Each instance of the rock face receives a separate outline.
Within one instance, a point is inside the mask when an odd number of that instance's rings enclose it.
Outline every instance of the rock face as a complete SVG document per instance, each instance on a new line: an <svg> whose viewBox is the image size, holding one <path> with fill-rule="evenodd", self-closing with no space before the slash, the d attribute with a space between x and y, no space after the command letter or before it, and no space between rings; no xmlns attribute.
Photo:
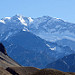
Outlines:
<svg viewBox="0 0 75 75"><path fill-rule="evenodd" d="M0 50L3 54L7 55L6 49L5 48L1 42L0 45Z"/></svg>

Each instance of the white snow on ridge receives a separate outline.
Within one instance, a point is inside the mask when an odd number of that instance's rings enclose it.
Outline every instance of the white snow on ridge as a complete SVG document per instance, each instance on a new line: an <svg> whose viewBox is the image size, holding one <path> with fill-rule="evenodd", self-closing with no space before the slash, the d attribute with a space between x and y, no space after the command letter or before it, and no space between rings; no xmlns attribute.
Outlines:
<svg viewBox="0 0 75 75"><path fill-rule="evenodd" d="M50 47L49 43L48 45L47 43L46 46Z"/></svg>
<svg viewBox="0 0 75 75"><path fill-rule="evenodd" d="M75 41L75 38L70 37L68 36L64 36L65 39L69 39L70 40Z"/></svg>
<svg viewBox="0 0 75 75"><path fill-rule="evenodd" d="M56 47L52 48L49 49L53 50L56 50Z"/></svg>
<svg viewBox="0 0 75 75"><path fill-rule="evenodd" d="M56 50L56 47L50 47L50 45L48 44L46 44L47 48L48 46L50 50Z"/></svg>
<svg viewBox="0 0 75 75"><path fill-rule="evenodd" d="M29 31L25 26L24 29L21 31Z"/></svg>
<svg viewBox="0 0 75 75"><path fill-rule="evenodd" d="M61 22L60 21L63 19L57 18L52 18L48 19L48 22L45 21L47 21L47 17L38 18L24 17L20 15L18 15L14 17L17 17L17 18L20 22L20 26L21 24L24 25L25 28L21 27L23 28L18 27L18 28L23 30L24 31L28 31L33 32L33 33L41 38L47 40L45 41L55 42L59 40L65 39L69 39L70 40L75 41L75 33L71 32L72 31L72 28L70 32L70 29L67 29L66 24L65 26L61 26ZM12 20L12 17L5 17L3 21L3 19L1 20L0 21L1 23L6 24L10 22L11 20L12 23L15 22L17 26L18 23L19 25L18 21L14 20L14 18ZM54 26L56 27L50 27L50 23L51 24L55 22L57 22L58 20L59 22L59 24L57 25ZM16 26L15 28L13 24L11 28L14 28L15 30ZM51 47L49 45L46 46ZM38 32L33 31L35 30ZM49 25L50 28L48 28ZM28 29L32 28L31 29L31 30Z"/></svg>
<svg viewBox="0 0 75 75"><path fill-rule="evenodd" d="M23 31L26 31L24 28Z"/></svg>
<svg viewBox="0 0 75 75"><path fill-rule="evenodd" d="M18 18L23 25L27 26L27 24L23 18L22 17L21 15L19 18Z"/></svg>
<svg viewBox="0 0 75 75"><path fill-rule="evenodd" d="M11 19L11 17L5 17L5 19Z"/></svg>
<svg viewBox="0 0 75 75"><path fill-rule="evenodd" d="M9 37L10 36L12 35L12 32L9 32L9 33L4 40L7 40Z"/></svg>
<svg viewBox="0 0 75 75"><path fill-rule="evenodd" d="M59 18L53 17L54 19L58 19L58 20L62 18Z"/></svg>
<svg viewBox="0 0 75 75"><path fill-rule="evenodd" d="M62 19L60 18L55 18L58 19Z"/></svg>
<svg viewBox="0 0 75 75"><path fill-rule="evenodd" d="M30 23L33 22L33 19L30 17L28 17Z"/></svg>
<svg viewBox="0 0 75 75"><path fill-rule="evenodd" d="M5 24L5 21L4 20L0 20L0 22Z"/></svg>

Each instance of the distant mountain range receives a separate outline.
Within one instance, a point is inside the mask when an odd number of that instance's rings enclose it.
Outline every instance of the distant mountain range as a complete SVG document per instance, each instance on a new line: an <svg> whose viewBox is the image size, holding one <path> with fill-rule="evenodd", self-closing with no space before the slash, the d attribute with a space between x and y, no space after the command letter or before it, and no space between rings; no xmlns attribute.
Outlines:
<svg viewBox="0 0 75 75"><path fill-rule="evenodd" d="M58 40L67 39L74 41L75 41L75 32L74 27L75 29L75 24L63 21L62 19L49 17L50 16L45 16L37 18L25 17L20 15L16 15L12 17L6 17L0 20L0 26L2 27L0 27L1 31L3 30L4 32L8 30L12 30L11 31L9 34L11 35L12 31L15 31L13 32L21 30L25 31L29 31L35 34L44 39L48 41L52 41L53 42ZM2 28L3 26L3 29L1 29ZM2 33L3 35L3 32Z"/></svg>
<svg viewBox="0 0 75 75"><path fill-rule="evenodd" d="M45 16L37 18L25 17L21 15L16 15L12 17L6 17L0 20L0 40L6 47L8 55L14 59L20 64L24 66L32 66L40 68L43 68L48 64L53 62L64 57L65 56L75 53L75 24L63 21L63 20L57 18L53 18L48 16Z"/></svg>

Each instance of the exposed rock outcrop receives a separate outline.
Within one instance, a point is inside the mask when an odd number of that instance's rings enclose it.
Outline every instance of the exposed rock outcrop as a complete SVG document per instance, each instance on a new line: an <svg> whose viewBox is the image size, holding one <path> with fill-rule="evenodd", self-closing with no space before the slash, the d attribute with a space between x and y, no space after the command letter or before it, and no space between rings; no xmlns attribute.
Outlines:
<svg viewBox="0 0 75 75"><path fill-rule="evenodd" d="M0 51L6 55L7 55L6 49L5 48L1 42L0 45Z"/></svg>

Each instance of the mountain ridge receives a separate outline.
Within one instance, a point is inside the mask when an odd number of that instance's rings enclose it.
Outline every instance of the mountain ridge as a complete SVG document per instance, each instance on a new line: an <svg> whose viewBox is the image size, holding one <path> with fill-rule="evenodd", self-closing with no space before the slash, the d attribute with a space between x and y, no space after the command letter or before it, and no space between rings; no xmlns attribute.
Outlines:
<svg viewBox="0 0 75 75"><path fill-rule="evenodd" d="M10 30L11 29L15 29L13 30L18 29L17 32L18 30L29 31L42 38L48 41L52 41L53 42L54 41L55 43L55 41L64 39L64 38L75 41L74 37L75 38L74 34L75 36L75 29L74 31L75 25L74 23L72 23L66 22L61 19L49 17L50 16L45 16L37 18L26 17L19 15L15 15L15 16L8 18L8 17L1 20L5 22L3 25L7 24L5 25L10 26L9 29ZM50 34L51 36L49 39ZM2 24L0 21L1 24L0 25ZM60 37L59 35L60 33Z"/></svg>

